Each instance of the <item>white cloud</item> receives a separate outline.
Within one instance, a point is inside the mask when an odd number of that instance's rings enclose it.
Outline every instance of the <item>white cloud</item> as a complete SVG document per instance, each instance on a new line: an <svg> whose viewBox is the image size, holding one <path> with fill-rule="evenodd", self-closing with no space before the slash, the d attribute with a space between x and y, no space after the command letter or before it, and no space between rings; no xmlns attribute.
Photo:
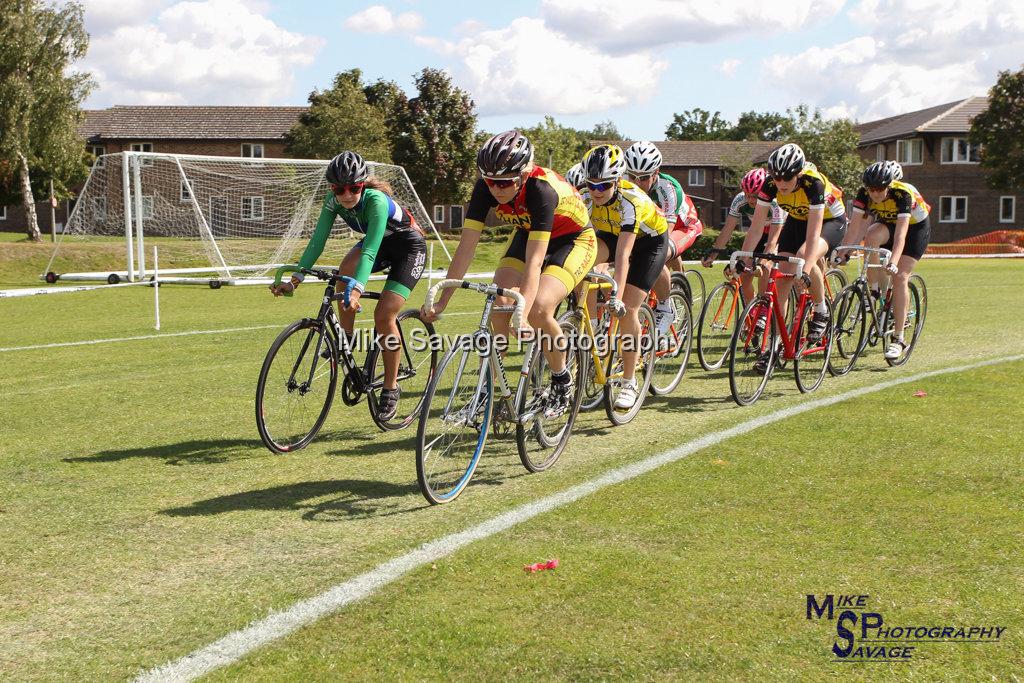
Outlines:
<svg viewBox="0 0 1024 683"><path fill-rule="evenodd" d="M565 34L580 43L618 52L628 52L675 43L710 43L742 35L756 34L760 38L771 32L798 30L815 21L826 20L839 11L844 0L786 0L785 4L750 2L746 0L647 0L642 3L623 4L620 0L590 0L582 3L565 0L541 0L541 14L548 26Z"/></svg>
<svg viewBox="0 0 1024 683"><path fill-rule="evenodd" d="M344 23L345 28L358 32L373 33L388 33L396 31L410 32L418 30L422 26L423 22L422 16L414 12L407 12L399 14L393 14L390 9L380 5L373 5L362 11L348 17Z"/></svg>
<svg viewBox="0 0 1024 683"><path fill-rule="evenodd" d="M106 34L94 35L85 64L97 78L101 89L89 100L90 107L115 103L138 104L269 104L290 99L294 69L310 64L323 45L322 39L289 32L253 10L258 5L237 0L184 1L169 6L148 22L121 26Z"/></svg>
<svg viewBox="0 0 1024 683"><path fill-rule="evenodd" d="M572 40L546 26L541 19L519 18L503 29L484 31L453 43L432 38L419 38L416 42L459 60L460 64L453 70L456 81L472 95L482 115L528 113L578 114L647 101L657 93L659 77L668 66L666 62L647 53L611 56Z"/></svg>
<svg viewBox="0 0 1024 683"><path fill-rule="evenodd" d="M140 24L147 20L160 9L170 4L172 0L84 0L85 21L87 29L94 36L112 31L121 26Z"/></svg>
<svg viewBox="0 0 1024 683"><path fill-rule="evenodd" d="M771 84L797 99L822 107L825 114L850 116L864 122L986 93L1001 69L1018 68L1024 51L1024 3L990 0L862 0L847 13L867 34L828 48L813 47L797 55L775 55L763 60Z"/></svg>
<svg viewBox="0 0 1024 683"><path fill-rule="evenodd" d="M733 78L739 65L741 64L741 60L737 59L727 59L719 64L718 69L723 75L729 78Z"/></svg>

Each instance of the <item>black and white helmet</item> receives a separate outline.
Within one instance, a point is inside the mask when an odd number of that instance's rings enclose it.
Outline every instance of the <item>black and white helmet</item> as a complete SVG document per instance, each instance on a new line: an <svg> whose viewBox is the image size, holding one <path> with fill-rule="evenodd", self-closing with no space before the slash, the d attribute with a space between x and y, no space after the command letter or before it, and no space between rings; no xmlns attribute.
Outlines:
<svg viewBox="0 0 1024 683"><path fill-rule="evenodd" d="M326 169L325 175L328 182L334 184L359 183L365 181L369 174L369 169L366 163L360 155L351 151L345 151L333 158Z"/></svg>
<svg viewBox="0 0 1024 683"><path fill-rule="evenodd" d="M613 145L600 145L587 152L582 162L585 175L587 179L610 180L621 178L625 170L624 155L620 147Z"/></svg>
<svg viewBox="0 0 1024 683"><path fill-rule="evenodd" d="M578 189L583 187L585 183L585 178L582 163L577 163L568 170L565 175L566 181Z"/></svg>
<svg viewBox="0 0 1024 683"><path fill-rule="evenodd" d="M768 158L767 165L769 173L774 176L791 176L800 173L804 168L806 160L803 150L796 143L789 143L778 148L772 152Z"/></svg>
<svg viewBox="0 0 1024 683"><path fill-rule="evenodd" d="M867 167L863 175L863 181L865 186L878 188L887 187L894 181L902 177L902 168L895 161L882 161L873 163Z"/></svg>
<svg viewBox="0 0 1024 683"><path fill-rule="evenodd" d="M653 173L659 169L663 160L662 154L655 144L649 141L639 141L632 144L625 152L625 162L627 170L634 175L647 175Z"/></svg>
<svg viewBox="0 0 1024 683"><path fill-rule="evenodd" d="M530 164L533 158L533 146L525 136L517 130L510 130L492 137L482 146L477 155L477 165L480 172L483 176L497 177L513 175L522 171Z"/></svg>

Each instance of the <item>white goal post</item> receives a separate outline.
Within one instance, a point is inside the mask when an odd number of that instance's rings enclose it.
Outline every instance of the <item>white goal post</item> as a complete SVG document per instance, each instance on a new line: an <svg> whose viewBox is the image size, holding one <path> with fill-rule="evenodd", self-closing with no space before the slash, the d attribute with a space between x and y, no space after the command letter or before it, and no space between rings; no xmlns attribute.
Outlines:
<svg viewBox="0 0 1024 683"><path fill-rule="evenodd" d="M146 258L147 243L160 245L160 277L166 282L215 280L229 284L264 278L273 268L297 261L313 232L328 187L324 176L327 160L226 157L138 152L122 152L98 157L41 277L49 282L67 280L138 281L155 275ZM402 166L369 162L372 175L387 182L394 191L393 198L438 240L450 261L450 255ZM319 263L335 266L359 237L338 219ZM117 270L82 269L82 263L116 261L125 265ZM87 249L65 248L78 241L95 245Z"/></svg>

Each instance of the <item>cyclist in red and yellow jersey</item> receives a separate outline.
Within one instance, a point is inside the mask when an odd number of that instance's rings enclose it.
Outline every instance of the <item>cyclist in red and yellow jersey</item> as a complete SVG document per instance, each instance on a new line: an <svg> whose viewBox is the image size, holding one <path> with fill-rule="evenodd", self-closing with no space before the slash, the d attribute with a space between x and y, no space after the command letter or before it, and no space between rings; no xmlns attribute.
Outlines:
<svg viewBox="0 0 1024 683"><path fill-rule="evenodd" d="M465 275L475 253L488 211L493 208L499 219L516 227L492 280L498 287L518 289L524 298L529 324L551 343L541 344L552 373L553 397L547 411L548 417L555 417L568 409L571 395L571 379L566 367L561 328L553 315L557 306L585 277L594 263L597 253L597 240L580 193L555 172L534 163L532 143L518 131L514 130L492 136L477 153L477 164L481 177L473 189L461 238L448 270L447 278L458 279ZM443 291L432 309L422 311L425 320L435 320L445 308L454 290ZM509 314L495 314L491 318L496 334L509 334Z"/></svg>

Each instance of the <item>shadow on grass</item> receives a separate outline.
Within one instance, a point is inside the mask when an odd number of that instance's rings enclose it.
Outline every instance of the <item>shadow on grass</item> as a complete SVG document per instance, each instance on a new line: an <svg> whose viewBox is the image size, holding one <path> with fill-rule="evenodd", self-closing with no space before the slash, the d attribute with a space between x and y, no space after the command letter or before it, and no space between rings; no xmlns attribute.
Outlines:
<svg viewBox="0 0 1024 683"><path fill-rule="evenodd" d="M303 520L327 522L358 518L382 517L411 511L426 506L422 499L415 502L404 499L419 490L415 482L405 484L368 480L341 479L334 480L310 481L242 492L198 501L186 506L161 510L161 514L178 517L218 515L231 512L252 510L271 511L299 511Z"/></svg>
<svg viewBox="0 0 1024 683"><path fill-rule="evenodd" d="M93 463L116 462L133 458L146 458L161 459L170 465L199 464L212 464L255 457L254 449L258 449L260 455L273 455L263 447L261 440L251 439L212 439L187 441L174 444L117 450L102 451L88 456L79 456L63 458L63 462L74 463Z"/></svg>

